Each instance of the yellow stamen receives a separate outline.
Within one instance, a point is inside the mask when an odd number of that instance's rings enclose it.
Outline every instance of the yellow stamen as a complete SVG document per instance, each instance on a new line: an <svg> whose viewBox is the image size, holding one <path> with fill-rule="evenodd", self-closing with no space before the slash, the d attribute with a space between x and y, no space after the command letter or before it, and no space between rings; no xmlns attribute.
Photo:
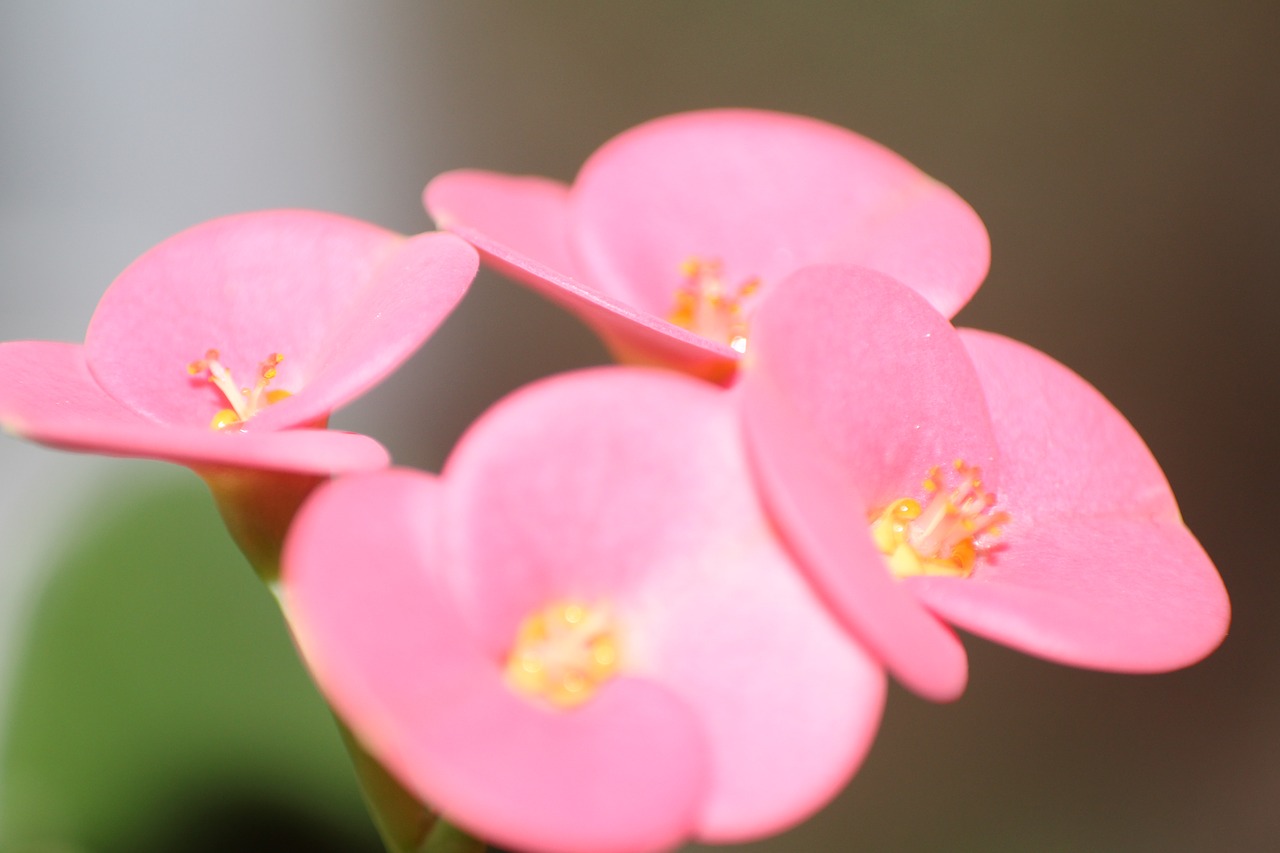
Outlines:
<svg viewBox="0 0 1280 853"><path fill-rule="evenodd" d="M668 316L669 321L703 336L726 344L739 353L744 353L747 346L747 326L745 305L760 287L759 278L746 279L733 293L724 283L722 265L718 260L705 260L691 256L680 265L680 272L685 280L675 294L674 305Z"/></svg>
<svg viewBox="0 0 1280 853"><path fill-rule="evenodd" d="M931 496L925 505L910 496L896 500L872 519L872 537L896 577L920 575L970 576L979 556L991 547L991 540L1001 534L998 526L1008 519L1007 513L993 510L996 499L994 494L982 491L981 470L956 459L952 466L954 485L947 490L942 470L936 466L930 470L921 489Z"/></svg>
<svg viewBox="0 0 1280 853"><path fill-rule="evenodd" d="M528 616L520 625L514 646L508 657L505 671L508 683L519 693L562 709L572 708L590 699L601 685L616 674L620 666L621 652L616 624L606 608L571 601L554 603Z"/></svg>
<svg viewBox="0 0 1280 853"><path fill-rule="evenodd" d="M211 429L220 430L245 422L267 406L292 395L288 391L281 389L267 390L267 386L277 375L277 366L285 359L281 353L272 353L259 365L258 380L252 388L237 386L229 369L221 363L219 350L209 349L203 358L187 365L187 371L192 377L207 372L209 382L216 386L230 405L215 414L210 424Z"/></svg>

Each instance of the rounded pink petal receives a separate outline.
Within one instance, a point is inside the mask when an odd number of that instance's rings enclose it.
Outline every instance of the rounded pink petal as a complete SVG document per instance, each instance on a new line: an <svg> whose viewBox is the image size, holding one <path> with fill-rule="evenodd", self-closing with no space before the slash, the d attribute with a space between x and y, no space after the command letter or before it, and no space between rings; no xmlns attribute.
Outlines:
<svg viewBox="0 0 1280 853"><path fill-rule="evenodd" d="M275 352L285 356L270 387L295 394L273 406L262 422L268 429L312 422L389 371L425 339L467 287L476 265L470 250L448 237L423 236L406 243L404 237L363 222L315 211L271 211L227 217L198 225L163 242L134 262L110 287L96 310L85 340L89 365L100 385L127 406L164 423L205 426L228 403L211 382L188 373L187 365L215 349L239 386L254 386L261 363ZM315 396L300 393L316 381Z"/></svg>
<svg viewBox="0 0 1280 853"><path fill-rule="evenodd" d="M766 503L815 585L844 624L907 686L929 698L948 701L962 693L967 672L963 649L952 633L919 606L891 576L869 536L870 518L893 500L919 494L930 468L958 459L989 466L995 455L995 443L981 390L966 353L950 324L918 295L889 277L861 267L809 267L788 278L763 301L756 315L741 385L748 440Z"/></svg>
<svg viewBox="0 0 1280 853"><path fill-rule="evenodd" d="M1218 573L1194 537L1180 523L1112 516L1057 517L1008 534L1005 541L967 578L910 578L907 582L913 593L934 612L961 628L1032 654L1065 664L1123 672L1158 672L1190 665L1213 650L1225 635L1229 620L1229 600Z"/></svg>
<svg viewBox="0 0 1280 853"><path fill-rule="evenodd" d="M573 312L605 341L618 359L631 363L668 366L699 376L721 379L733 373L739 355L725 344L714 342L592 287L589 282L575 278L574 264L568 253L565 229L567 190L562 184L539 178L507 176L472 170L463 170L441 174L429 184L423 196L428 210L439 225L473 244L487 264Z"/></svg>
<svg viewBox="0 0 1280 853"><path fill-rule="evenodd" d="M219 433L204 427L176 427L163 425L137 414L110 397L96 384L85 363L82 346L49 342L0 343L0 425L31 440L64 449L110 455L165 460L195 468L225 467L324 475L382 468L390 462L387 452L380 444L366 436L326 430L303 429L266 433Z"/></svg>
<svg viewBox="0 0 1280 853"><path fill-rule="evenodd" d="M395 773L429 797L450 818L488 841L531 853L638 853L669 850L693 834L697 805L708 784L706 745L700 721L676 697L653 682L623 678L610 682L583 707L566 712L539 709L515 695L496 677L489 677L475 689L436 706L386 759Z"/></svg>
<svg viewBox="0 0 1280 853"><path fill-rule="evenodd" d="M730 286L757 276L768 288L798 268L814 263L850 263L874 267L907 283L950 317L967 301L987 274L990 244L980 218L957 195L884 147L850 131L811 118L756 110L712 110L668 116L640 125L608 142L586 162L572 188L569 232L579 272L601 290L660 317L670 313L681 263L691 256L721 261Z"/></svg>
<svg viewBox="0 0 1280 853"><path fill-rule="evenodd" d="M442 323L465 294L478 269L479 259L474 249L457 236L434 232L416 235L405 240L394 253L379 264L365 287L353 290L349 304L327 331L321 356L313 366L311 375L297 396L271 406L250 420L250 429L261 430L317 420L373 387L412 355Z"/></svg>
<svg viewBox="0 0 1280 853"><path fill-rule="evenodd" d="M88 438L95 428L115 425L127 428L154 425L104 392L91 375L85 363L84 348L78 344L42 341L0 342L0 424L8 431L39 442L46 433L82 430Z"/></svg>
<svg viewBox="0 0 1280 853"><path fill-rule="evenodd" d="M462 559L453 564L450 580L462 605L492 652L506 649L522 618L556 598L571 595L587 600L625 600L646 584L652 574L684 562L741 524L726 508L738 506L749 482L742 480L733 455L739 451L724 390L677 373L630 368L603 368L554 377L521 389L494 406L462 437L443 470L457 521L455 532Z"/></svg>
<svg viewBox="0 0 1280 853"><path fill-rule="evenodd" d="M982 388L963 344L949 323L914 292L885 275L860 267L809 267L788 278L761 303L754 322L744 382L762 388L809 423L868 502L863 513L876 512L898 498L918 493L931 467L959 460L988 468L987 480L995 486L1000 472L990 468L997 450Z"/></svg>
<svg viewBox="0 0 1280 853"><path fill-rule="evenodd" d="M464 233L473 231L517 255L571 278L575 275L567 233L568 187L559 181L533 176L514 176L479 170L463 169L444 173L429 181L423 195L424 205L439 228ZM541 282L535 277L527 282L539 286Z"/></svg>
<svg viewBox="0 0 1280 853"><path fill-rule="evenodd" d="M736 506L726 505L721 540L688 555L684 563L657 574L625 611L639 634L646 677L665 685L691 705L705 728L712 753L715 780L699 821L698 838L709 843L733 843L773 834L801 821L826 804L847 784L872 744L884 703L886 682L883 669L849 639L829 615L759 517L761 511L746 488Z"/></svg>
<svg viewBox="0 0 1280 853"><path fill-rule="evenodd" d="M959 334L976 367L994 424L1001 458L999 488L1003 499L1029 520L1065 513L1102 513L1176 520L1180 518L1170 486L1149 450L1132 426L1099 392L1069 369L1029 346L992 333L966 329Z"/></svg>
<svg viewBox="0 0 1280 853"><path fill-rule="evenodd" d="M749 375L740 389L746 435L759 488L770 513L810 581L837 618L904 686L934 701L952 701L963 692L967 679L967 658L957 637L893 579L867 531L867 504L811 424L800 419L787 398L777 394L766 384L754 382Z"/></svg>
<svg viewBox="0 0 1280 853"><path fill-rule="evenodd" d="M968 579L912 578L908 587L935 613L970 631L1059 662L1117 671L1160 671L1187 665L1206 655L1223 639L1229 619L1229 602L1218 573L1193 536L1183 527L1169 486L1148 449L1130 425L1095 389L1062 365L1030 347L990 333L965 330L960 334L979 372L993 417L1002 462L998 506L1010 516L999 539Z"/></svg>
<svg viewBox="0 0 1280 853"><path fill-rule="evenodd" d="M746 466L735 412L726 392L677 374L618 368L561 376L507 398L468 433L446 467L459 546L470 555L450 577L473 625L493 652L505 651L522 617L556 599L606 606L621 624L624 672L666 685L691 706L704 727L712 752L712 780L699 822L698 837L715 842L759 837L796 822L830 800L851 776L871 743L884 700L883 672L835 624L798 574L758 504Z"/></svg>
<svg viewBox="0 0 1280 853"><path fill-rule="evenodd" d="M116 279L100 301L85 338L89 364L102 388L135 410L166 423L207 426L216 411L228 405L211 383L188 374L186 366L214 348L239 385L253 386L259 364L274 352L285 356L272 387L295 392L308 382L318 363L326 356L326 333L372 276L376 266L402 244L404 237L366 223L312 211L270 211L229 216L197 225L162 242L135 261Z"/></svg>
<svg viewBox="0 0 1280 853"><path fill-rule="evenodd" d="M68 449L130 457L157 459L185 465L198 471L212 467L238 468L301 474L334 475L385 468L391 462L387 449L366 435L332 430L300 428L263 433L220 434L197 428L178 428L155 426L140 430L114 427L96 430L93 435L81 440L82 433L46 436L41 441Z"/></svg>
<svg viewBox="0 0 1280 853"><path fill-rule="evenodd" d="M706 780L706 754L700 726L685 706L660 687L625 678L608 683L586 706L567 713L542 709L512 693L503 682L500 663L477 646L438 580L438 572L453 560L442 535L449 525L437 482L426 475L394 470L375 476L347 478L324 488L303 508L285 547L283 584L285 605L299 645L322 690L369 749L415 794L484 839L537 853L625 853L669 849L689 834Z"/></svg>

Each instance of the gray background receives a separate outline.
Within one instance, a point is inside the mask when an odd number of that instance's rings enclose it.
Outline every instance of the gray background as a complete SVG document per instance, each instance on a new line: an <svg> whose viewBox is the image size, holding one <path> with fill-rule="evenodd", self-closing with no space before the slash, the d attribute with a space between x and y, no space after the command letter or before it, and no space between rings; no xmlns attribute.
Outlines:
<svg viewBox="0 0 1280 853"><path fill-rule="evenodd" d="M808 113L855 129L892 147L958 191L985 219L994 245L991 277L959 322L1010 334L1049 352L1094 382L1132 419L1163 464L1190 524L1219 564L1236 606L1231 637L1208 662L1180 674L1137 678L1066 670L971 640L973 685L960 702L940 708L895 691L877 747L841 801L795 832L751 849L950 850L950 841L1003 850L1268 850L1280 834L1280 748L1276 545L1276 357L1280 83L1275 3L1086 2L706 3L117 2L6 2L0 6L0 338L79 339L101 291L126 263L157 241L199 220L246 209L300 205L333 210L410 232L430 227L417 199L425 180L448 167L473 166L570 178L583 157L615 132L664 112L733 104ZM486 274L458 313L409 366L334 422L382 438L401 463L435 468L466 424L503 391L545 373L604 358L578 324L515 287ZM186 475L154 464L74 457L0 439L0 679L9 669L29 595L96 483Z"/></svg>

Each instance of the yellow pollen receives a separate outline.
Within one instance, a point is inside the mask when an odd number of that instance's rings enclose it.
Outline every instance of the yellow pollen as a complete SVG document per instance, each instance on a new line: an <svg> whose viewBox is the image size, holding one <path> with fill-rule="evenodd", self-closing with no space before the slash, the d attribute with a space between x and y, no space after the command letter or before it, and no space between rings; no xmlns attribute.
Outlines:
<svg viewBox="0 0 1280 853"><path fill-rule="evenodd" d="M194 377L207 372L209 382L217 387L229 404L229 408L218 410L209 426L216 431L243 423L267 406L291 396L291 392L281 389L268 390L267 386L277 375L277 366L285 359L281 353L272 353L259 365L257 381L253 387L237 387L230 370L221 363L219 350L209 349L203 358L192 362L187 367L188 374Z"/></svg>
<svg viewBox="0 0 1280 853"><path fill-rule="evenodd" d="M562 709L575 707L590 699L598 688L617 673L621 657L616 624L606 608L574 602L557 602L531 614L520 625L514 645L507 660L505 672L508 684L521 694Z"/></svg>
<svg viewBox="0 0 1280 853"><path fill-rule="evenodd" d="M954 474L944 479L942 468L935 466L929 472L921 487L930 497L924 505L913 498L905 497L893 502L871 520L872 537L895 576L932 575L967 577L972 573L977 557L992 546L990 540L1000 535L999 525L1008 520L1007 513L993 510L996 500L995 494L982 491L981 470L956 459L951 468Z"/></svg>
<svg viewBox="0 0 1280 853"><path fill-rule="evenodd" d="M747 346L747 328L745 305L760 287L759 278L747 279L733 292L724 284L722 264L717 260L705 260L692 256L680 265L680 273L684 280L675 294L673 307L667 319L673 323L703 336L726 344L739 353L744 353Z"/></svg>

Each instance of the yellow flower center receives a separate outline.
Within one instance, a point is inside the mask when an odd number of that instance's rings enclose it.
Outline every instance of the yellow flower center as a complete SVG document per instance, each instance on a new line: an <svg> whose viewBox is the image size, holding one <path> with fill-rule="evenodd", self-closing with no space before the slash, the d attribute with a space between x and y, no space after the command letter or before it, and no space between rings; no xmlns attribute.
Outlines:
<svg viewBox="0 0 1280 853"><path fill-rule="evenodd" d="M674 306L667 319L671 322L705 337L728 345L739 353L744 353L747 345L747 325L744 306L760 287L759 278L750 278L732 290L724 284L722 265L718 260L705 260L692 256L681 265L682 283L675 295Z"/></svg>
<svg viewBox="0 0 1280 853"><path fill-rule="evenodd" d="M186 368L191 377L207 372L208 381L217 387L229 404L229 408L220 409L211 420L210 428L220 430L246 422L255 414L269 405L291 396L291 392L281 389L267 390L267 386L277 375L277 366L285 359L281 353L272 353L259 366L257 381L253 387L239 387L232 377L231 371L221 363L219 351L211 348L202 359L191 362Z"/></svg>
<svg viewBox="0 0 1280 853"><path fill-rule="evenodd" d="M923 484L924 492L930 496L924 504L911 497L905 497L893 502L872 519L871 532L876 545L884 555L894 576L935 575L967 577L971 574L977 557L992 546L992 539L1000 535L999 525L1008 520L1007 513L994 511L995 495L982 489L981 470L956 459L951 467L952 475L944 478L942 468L934 466Z"/></svg>
<svg viewBox="0 0 1280 853"><path fill-rule="evenodd" d="M573 602L557 602L531 614L520 625L514 646L507 660L505 672L508 683L519 693L562 709L572 708L590 699L598 688L617 673L620 663L620 648L616 623L606 608Z"/></svg>

